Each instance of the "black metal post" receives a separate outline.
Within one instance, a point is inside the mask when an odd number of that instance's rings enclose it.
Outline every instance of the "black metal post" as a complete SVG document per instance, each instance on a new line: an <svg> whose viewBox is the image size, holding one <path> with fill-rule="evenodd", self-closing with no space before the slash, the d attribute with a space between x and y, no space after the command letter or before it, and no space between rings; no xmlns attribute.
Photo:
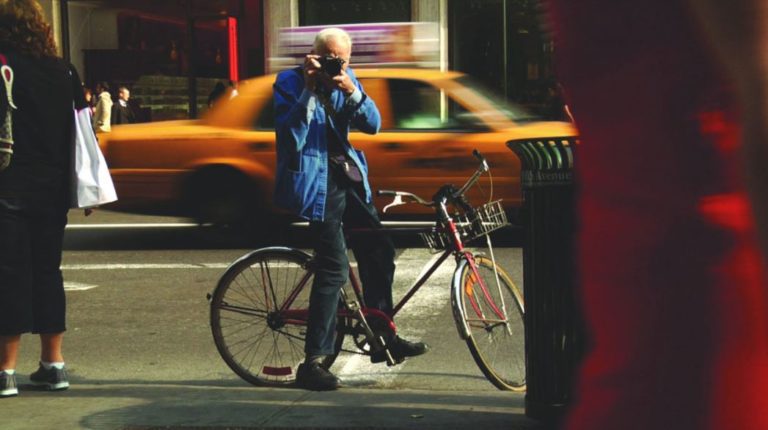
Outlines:
<svg viewBox="0 0 768 430"><path fill-rule="evenodd" d="M196 69L196 46L195 23L192 0L187 0L186 4L187 8L187 37L185 49L187 54L187 73L188 83L189 105L189 117L192 119L197 118L197 90Z"/></svg>
<svg viewBox="0 0 768 430"><path fill-rule="evenodd" d="M584 350L585 337L577 291L574 242L576 227L575 196L573 177L573 167L576 138L560 137L511 141L506 144L520 157L522 167L521 172L524 201L522 218L525 225L525 238L523 251L526 357L526 415L542 421L557 422L564 416L570 402L576 372Z"/></svg>
<svg viewBox="0 0 768 430"><path fill-rule="evenodd" d="M65 61L71 62L70 42L69 25L68 4L68 0L60 0L59 5L59 10L61 30L61 44L62 56Z"/></svg>

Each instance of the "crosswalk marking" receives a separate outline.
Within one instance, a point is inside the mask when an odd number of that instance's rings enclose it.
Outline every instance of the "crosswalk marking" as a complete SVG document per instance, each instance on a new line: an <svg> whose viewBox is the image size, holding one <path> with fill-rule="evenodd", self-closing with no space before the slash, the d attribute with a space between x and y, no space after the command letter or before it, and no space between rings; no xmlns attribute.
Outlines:
<svg viewBox="0 0 768 430"><path fill-rule="evenodd" d="M143 263L125 263L121 264L66 264L61 266L61 270L126 270L149 269L155 270L162 269L223 269L229 267L230 263Z"/></svg>
<svg viewBox="0 0 768 430"><path fill-rule="evenodd" d="M87 284L75 282L64 282L64 290L67 291L84 291L99 287L96 285Z"/></svg>
<svg viewBox="0 0 768 430"><path fill-rule="evenodd" d="M403 308L398 314L395 321L398 328L398 334L411 341L421 341L426 335L426 328L407 323L413 318L423 319L433 315L438 315L444 312L450 301L450 296L448 288L455 265L451 259L445 261L437 271L433 273L429 280ZM341 354L333 368L339 369L337 375L341 377L345 384L354 385L364 385L369 384L371 380L377 381L377 385L384 387L391 386L399 375L408 365L408 361L393 367L371 363L369 356L354 354ZM393 286L393 295L396 302L402 296L422 272L422 268L429 258L427 249L406 249L396 260L395 284ZM350 338L344 344L344 349L356 349Z"/></svg>
<svg viewBox="0 0 768 430"><path fill-rule="evenodd" d="M110 223L108 224L69 224L66 226L66 230L96 230L119 229L163 229L186 228L196 228L200 225L193 223Z"/></svg>

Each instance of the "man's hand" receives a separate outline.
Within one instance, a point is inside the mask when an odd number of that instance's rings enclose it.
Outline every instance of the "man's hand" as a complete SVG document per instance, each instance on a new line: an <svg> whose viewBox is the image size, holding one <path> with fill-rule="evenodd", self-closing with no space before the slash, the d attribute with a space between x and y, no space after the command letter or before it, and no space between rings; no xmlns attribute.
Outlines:
<svg viewBox="0 0 768 430"><path fill-rule="evenodd" d="M326 88L330 90L335 89L339 89L346 95L352 94L356 88L346 71L342 69L340 74L332 78L322 70L319 60L319 55L310 54L305 57L304 66L304 70L305 88L311 91L316 91L316 86L319 82Z"/></svg>
<svg viewBox="0 0 768 430"><path fill-rule="evenodd" d="M318 55L310 54L305 57L303 70L305 83L305 88L310 91L315 91L316 84L318 75L321 69L321 66L318 60L320 58Z"/></svg>
<svg viewBox="0 0 768 430"><path fill-rule="evenodd" d="M342 91L346 95L350 95L354 92L356 88L354 84L347 74L345 70L342 70L340 74L332 78L333 86L338 89Z"/></svg>

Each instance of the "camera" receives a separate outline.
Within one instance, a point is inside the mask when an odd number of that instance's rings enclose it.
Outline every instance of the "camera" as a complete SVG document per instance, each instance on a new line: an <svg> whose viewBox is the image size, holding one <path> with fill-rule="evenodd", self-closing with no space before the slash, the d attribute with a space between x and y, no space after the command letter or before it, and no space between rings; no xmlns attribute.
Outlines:
<svg viewBox="0 0 768 430"><path fill-rule="evenodd" d="M334 77L340 75L345 61L341 58L329 56L323 56L318 59L322 69L328 76Z"/></svg>

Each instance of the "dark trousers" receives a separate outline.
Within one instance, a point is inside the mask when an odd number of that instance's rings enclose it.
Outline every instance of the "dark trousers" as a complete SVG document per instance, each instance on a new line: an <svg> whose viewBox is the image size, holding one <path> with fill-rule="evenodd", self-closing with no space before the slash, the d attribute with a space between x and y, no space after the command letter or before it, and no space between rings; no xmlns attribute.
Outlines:
<svg viewBox="0 0 768 430"><path fill-rule="evenodd" d="M62 275L60 270L64 229L66 222L67 209L63 199L58 203L53 199L38 202L12 198L0 198L0 336L13 336L29 332L45 334L59 333L65 331L65 310L66 306Z"/></svg>
<svg viewBox="0 0 768 430"><path fill-rule="evenodd" d="M332 355L336 322L336 314L340 291L348 279L348 266L347 245L341 224L348 228L382 227L374 206L365 202L361 195L360 185L351 183L339 172L333 169L329 175L325 214L325 220L310 222L310 230L313 236L316 258L318 265L313 282L309 308L309 318L305 349L308 356ZM392 309L392 285L395 268L394 262L395 250L391 238L383 232L350 234L349 244L355 255L363 288L365 305L389 313Z"/></svg>

